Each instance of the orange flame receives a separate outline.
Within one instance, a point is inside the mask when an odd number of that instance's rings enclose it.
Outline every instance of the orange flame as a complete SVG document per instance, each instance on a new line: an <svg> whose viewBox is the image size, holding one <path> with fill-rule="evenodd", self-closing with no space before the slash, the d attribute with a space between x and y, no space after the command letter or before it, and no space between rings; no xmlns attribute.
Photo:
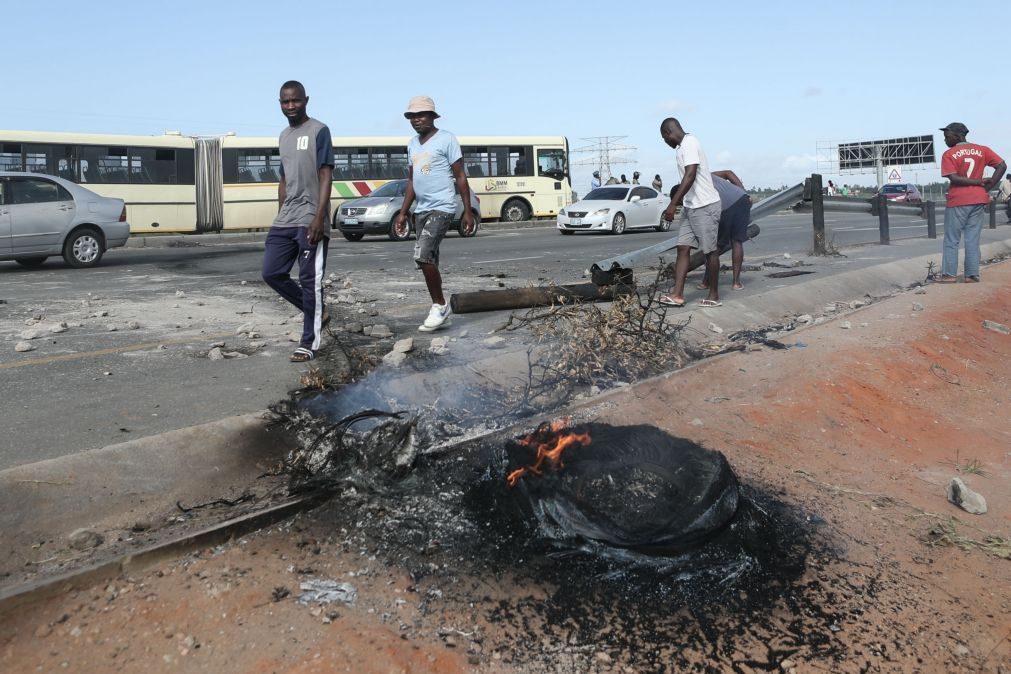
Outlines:
<svg viewBox="0 0 1011 674"><path fill-rule="evenodd" d="M518 480L526 474L542 475L545 469L545 462L552 470L559 470L563 468L562 455L565 450L576 445L587 446L593 441L588 433L578 433L571 431L564 431L570 422L570 418L560 418L548 424L542 424L532 433L516 441L523 446L531 446L536 445L536 461L531 465L517 469L508 474L506 478L509 487L514 487Z"/></svg>

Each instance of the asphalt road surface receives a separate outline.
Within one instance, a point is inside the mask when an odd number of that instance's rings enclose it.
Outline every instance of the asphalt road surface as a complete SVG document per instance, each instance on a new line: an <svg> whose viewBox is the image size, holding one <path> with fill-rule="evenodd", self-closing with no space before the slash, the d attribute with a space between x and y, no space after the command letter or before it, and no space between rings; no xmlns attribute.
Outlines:
<svg viewBox="0 0 1011 674"><path fill-rule="evenodd" d="M296 386L301 368L288 362L293 311L260 281L262 242L202 245L195 236L192 245L167 248L126 248L109 251L99 267L87 270L72 269L55 257L38 269L25 269L14 263L0 263L0 377L6 394L1 416L6 432L0 439L0 469L262 409ZM450 234L441 250L448 291L579 281L593 262L670 239L673 233L635 232L620 236L581 233L562 237L554 228L487 230L468 240ZM383 236L350 243L338 235L332 240L327 271L377 300L363 321L388 323L397 334L416 334L417 320L426 314L430 301L412 261L413 242L392 242ZM780 214L761 220L761 236L745 245L746 261L788 253L802 255L812 249L811 215ZM866 216L828 214L828 240L841 247L878 241L877 220ZM892 217L892 239L925 235L925 222L914 218ZM206 356L213 343L247 352L247 360L209 361ZM868 265L903 256L902 246L873 246L867 251ZM30 342L36 350L20 354L13 348L23 331L38 329L43 334ZM756 273L740 296L777 287ZM236 336L237 325L253 320L263 339ZM50 335L49 328L67 321L67 331ZM460 323L476 326L482 318L472 315ZM860 264L861 255L838 264Z"/></svg>

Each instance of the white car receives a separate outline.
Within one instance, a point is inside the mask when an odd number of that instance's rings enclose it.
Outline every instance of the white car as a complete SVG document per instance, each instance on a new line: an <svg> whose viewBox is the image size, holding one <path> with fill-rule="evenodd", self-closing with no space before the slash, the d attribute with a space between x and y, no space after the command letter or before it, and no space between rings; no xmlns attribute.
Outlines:
<svg viewBox="0 0 1011 674"><path fill-rule="evenodd" d="M18 172L0 172L0 260L13 260L26 267L39 267L49 256L60 255L73 267L91 267L98 264L105 250L126 245L130 231L123 199L103 197L71 181L48 175Z"/></svg>
<svg viewBox="0 0 1011 674"><path fill-rule="evenodd" d="M557 227L561 234L571 234L576 231L605 231L614 234L621 234L630 229L650 228L661 232L670 230L671 223L662 220L662 214L669 204L669 198L650 187L638 185L606 185L593 190L582 199L560 210L557 219Z"/></svg>

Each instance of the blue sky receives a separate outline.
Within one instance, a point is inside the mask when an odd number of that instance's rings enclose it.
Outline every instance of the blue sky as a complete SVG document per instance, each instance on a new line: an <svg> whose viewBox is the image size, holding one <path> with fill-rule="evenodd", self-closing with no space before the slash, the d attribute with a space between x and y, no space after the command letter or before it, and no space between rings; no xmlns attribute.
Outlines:
<svg viewBox="0 0 1011 674"><path fill-rule="evenodd" d="M150 134L176 129L187 134L275 135L285 123L277 106L277 86L289 77L305 82L310 98L309 113L327 123L335 135L386 135L411 133L402 114L410 95L431 94L443 116L440 126L459 134L564 134L576 148L585 136L627 136L635 164L615 168L615 172L661 173L667 186L675 174L672 151L661 142L657 126L671 114L701 140L713 168L734 168L748 186L791 185L818 168L815 161L817 144L935 133L937 154L944 149L938 127L955 120L968 124L971 140L986 144L1011 161L1011 98L1004 60L988 66L1006 43L1011 12L1004 3L956 6L943 2L748 3L608 2L391 2L276 3L260 2L56 2L14 4L3 9L5 54L25 56L9 60L0 128ZM906 170L906 178L926 182L938 175L938 166ZM585 192L591 168L574 168L574 188ZM841 177L842 182L872 184L873 175Z"/></svg>

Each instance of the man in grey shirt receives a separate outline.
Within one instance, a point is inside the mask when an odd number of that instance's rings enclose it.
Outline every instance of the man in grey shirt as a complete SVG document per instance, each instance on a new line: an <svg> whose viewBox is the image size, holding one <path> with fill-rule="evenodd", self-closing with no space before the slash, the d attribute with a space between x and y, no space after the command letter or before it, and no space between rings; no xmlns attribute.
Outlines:
<svg viewBox="0 0 1011 674"><path fill-rule="evenodd" d="M323 285L330 228L329 201L332 189L333 149L330 132L326 125L308 116L306 110L308 99L302 84L296 81L287 81L280 89L281 108L290 125L280 133L279 150L281 162L281 179L278 186L279 210L265 242L262 276L266 283L303 313L303 330L299 346L290 357L291 362L305 362L314 359L320 346L322 329L329 319L323 299ZM297 258L299 266L299 283L294 283L289 274Z"/></svg>

